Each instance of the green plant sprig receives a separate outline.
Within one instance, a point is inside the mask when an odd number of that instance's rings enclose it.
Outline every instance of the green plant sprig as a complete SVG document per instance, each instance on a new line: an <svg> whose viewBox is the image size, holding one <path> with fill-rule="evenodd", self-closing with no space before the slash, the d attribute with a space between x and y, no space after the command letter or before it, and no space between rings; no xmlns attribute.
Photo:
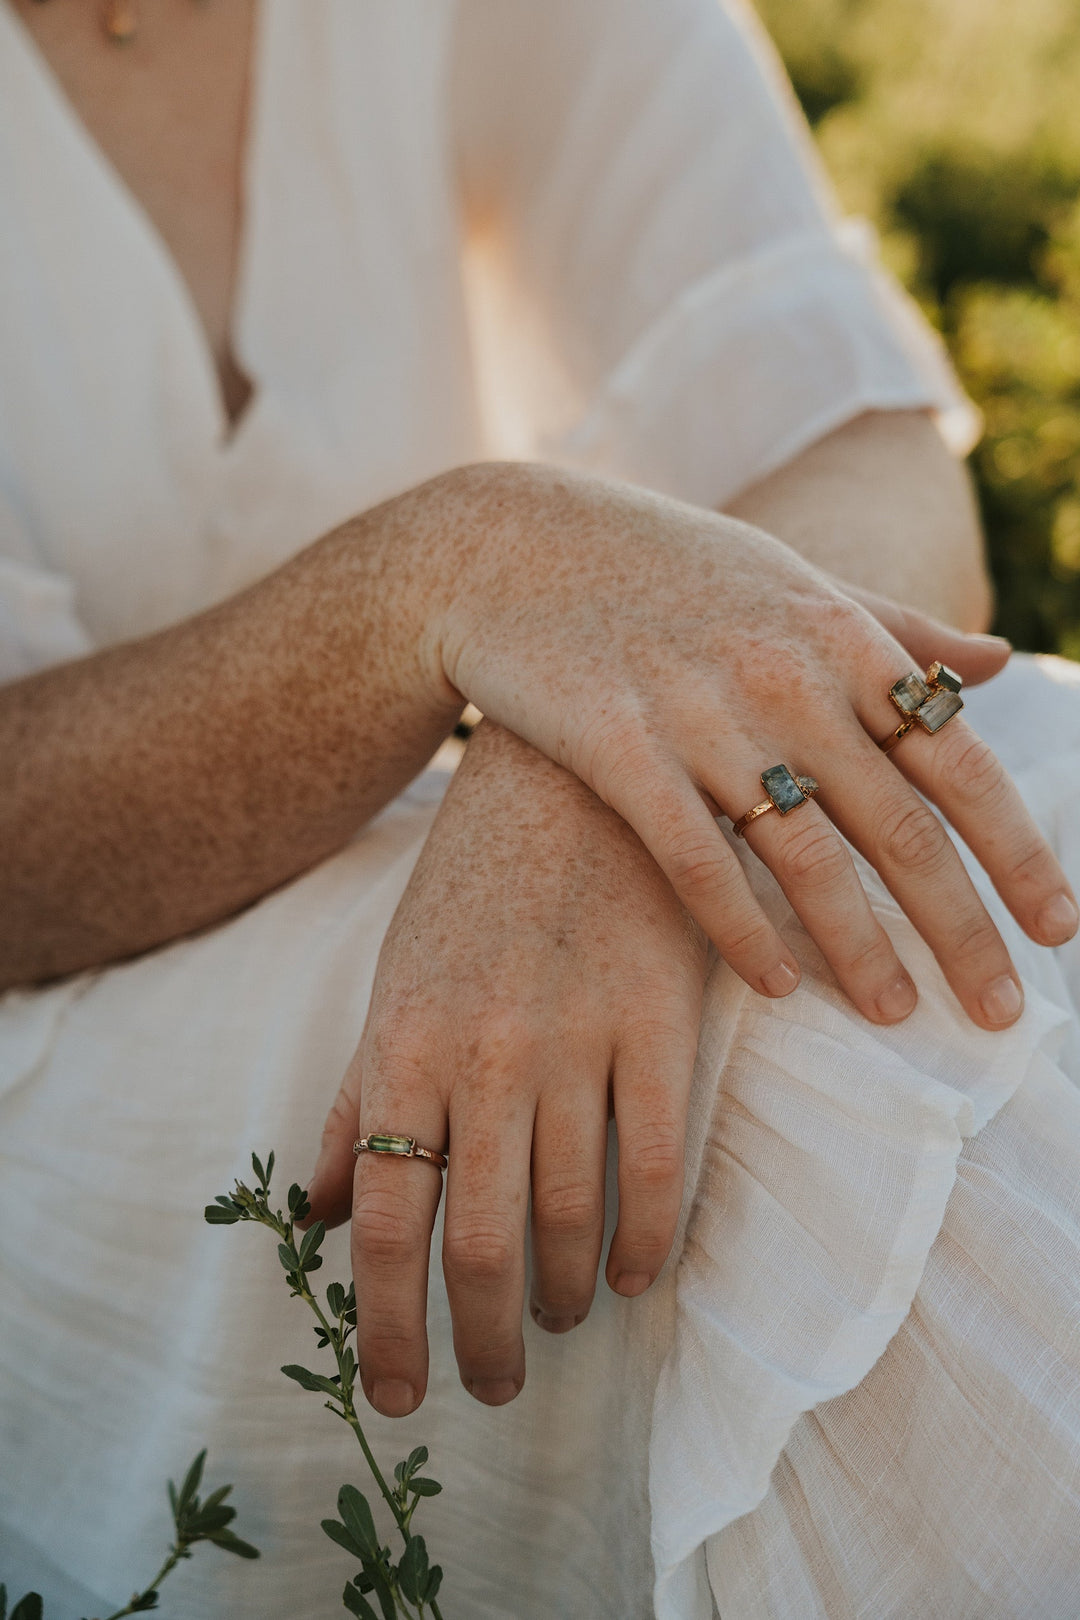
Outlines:
<svg viewBox="0 0 1080 1620"><path fill-rule="evenodd" d="M430 1564L424 1538L410 1529L420 1499L440 1493L442 1485L418 1472L428 1460L427 1447L417 1447L395 1467L392 1487L377 1464L359 1418L354 1400L358 1370L355 1352L348 1342L357 1328L355 1289L332 1281L325 1290L325 1311L308 1280L324 1263L319 1251L327 1229L318 1221L298 1238L296 1227L311 1211L305 1190L295 1183L289 1188L286 1213L270 1207L269 1196L275 1156L271 1151L265 1164L253 1153L252 1166L258 1182L254 1190L238 1179L231 1194L218 1196L205 1210L206 1222L219 1226L251 1220L271 1230L278 1239L277 1252L292 1296L303 1300L316 1317L315 1333L318 1347L332 1349L338 1372L330 1377L291 1363L281 1371L304 1389L324 1395L326 1407L351 1427L405 1546L396 1565L377 1531L368 1501L354 1485L342 1485L337 1500L339 1518L321 1521L327 1536L361 1562L361 1572L345 1586L342 1600L346 1610L364 1620L384 1620L413 1616L443 1620L436 1598L442 1579L442 1567ZM379 1611L367 1599L373 1593Z"/></svg>
<svg viewBox="0 0 1080 1620"><path fill-rule="evenodd" d="M191 1557L193 1547L202 1542L208 1542L246 1559L254 1559L260 1556L256 1548L236 1535L229 1527L236 1515L236 1509L224 1503L233 1486L227 1485L217 1488L202 1502L197 1494L207 1453L204 1448L191 1464L178 1492L172 1480L167 1482L176 1538L164 1562L148 1586L132 1595L127 1604L108 1616L106 1620L122 1620L125 1616L157 1609L161 1584L181 1561ZM10 1620L43 1620L43 1602L40 1594L32 1592L23 1597L11 1611ZM6 1587L0 1583L0 1620L8 1620Z"/></svg>

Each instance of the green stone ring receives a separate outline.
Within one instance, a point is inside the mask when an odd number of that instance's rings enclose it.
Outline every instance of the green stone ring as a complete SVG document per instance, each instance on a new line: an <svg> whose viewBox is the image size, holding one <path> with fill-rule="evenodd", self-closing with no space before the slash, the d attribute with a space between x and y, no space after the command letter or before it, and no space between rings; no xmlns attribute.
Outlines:
<svg viewBox="0 0 1080 1620"><path fill-rule="evenodd" d="M760 816L775 808L782 817L818 793L819 785L813 777L793 775L785 764L780 764L763 771L760 780L768 795L768 799L753 807L734 823L733 831L736 836L743 837L747 826Z"/></svg>
<svg viewBox="0 0 1080 1620"><path fill-rule="evenodd" d="M444 1154L418 1145L414 1138L390 1133L370 1133L353 1144L354 1155L367 1152L427 1160L443 1171L447 1166L448 1160Z"/></svg>

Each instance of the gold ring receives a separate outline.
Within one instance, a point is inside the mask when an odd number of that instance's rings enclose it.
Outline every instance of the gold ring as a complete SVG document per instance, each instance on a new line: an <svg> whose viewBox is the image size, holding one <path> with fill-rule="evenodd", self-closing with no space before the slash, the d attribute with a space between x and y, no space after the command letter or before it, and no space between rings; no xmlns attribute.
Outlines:
<svg viewBox="0 0 1080 1620"><path fill-rule="evenodd" d="M917 723L929 734L936 733L965 706L960 695L962 678L938 660L927 668L925 679L913 671L897 680L889 690L889 697L903 717L900 725L877 745L888 754Z"/></svg>
<svg viewBox="0 0 1080 1620"><path fill-rule="evenodd" d="M442 1171L447 1167L448 1160L444 1154L418 1145L414 1138L390 1133L371 1133L353 1143L353 1153L358 1156L362 1152L367 1152L422 1159L432 1163Z"/></svg>
<svg viewBox="0 0 1080 1620"><path fill-rule="evenodd" d="M743 837L746 827L760 816L774 809L784 815L805 802L819 791L819 785L814 778L807 776L794 776L785 764L778 764L763 772L760 779L769 797L746 812L733 826L735 836Z"/></svg>

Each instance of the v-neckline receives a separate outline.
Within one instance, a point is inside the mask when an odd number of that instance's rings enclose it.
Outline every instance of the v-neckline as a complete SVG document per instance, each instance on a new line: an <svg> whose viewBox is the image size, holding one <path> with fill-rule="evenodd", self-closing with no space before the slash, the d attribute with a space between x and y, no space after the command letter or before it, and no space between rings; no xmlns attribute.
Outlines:
<svg viewBox="0 0 1080 1620"><path fill-rule="evenodd" d="M0 0L0 13L7 13L50 102L119 208L145 243L170 291L189 336L214 424L214 448L222 458L235 454L264 403L265 381L251 358L247 343L254 255L254 222L257 211L268 71L266 61L270 29L266 13L272 0L254 0L254 6L240 167L240 208L227 349L252 388L237 417L230 417L214 348L190 287L173 252L152 216L79 114L57 73L14 7Z"/></svg>

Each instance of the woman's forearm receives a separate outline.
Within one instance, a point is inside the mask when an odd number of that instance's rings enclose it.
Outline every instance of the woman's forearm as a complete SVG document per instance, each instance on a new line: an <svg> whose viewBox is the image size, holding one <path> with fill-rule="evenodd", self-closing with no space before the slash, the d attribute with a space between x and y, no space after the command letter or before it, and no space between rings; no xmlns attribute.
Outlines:
<svg viewBox="0 0 1080 1620"><path fill-rule="evenodd" d="M425 662L424 498L420 493L383 506L346 525L240 596L176 627L0 688L0 987L35 981L130 955L225 917L333 852L420 769L453 723L461 704L432 659Z"/></svg>
<svg viewBox="0 0 1080 1620"><path fill-rule="evenodd" d="M966 631L982 631L990 621L992 601L976 507L965 468L949 453L929 417L920 411L869 412L842 426L735 499L726 509L734 516L769 531L835 577L918 608Z"/></svg>

